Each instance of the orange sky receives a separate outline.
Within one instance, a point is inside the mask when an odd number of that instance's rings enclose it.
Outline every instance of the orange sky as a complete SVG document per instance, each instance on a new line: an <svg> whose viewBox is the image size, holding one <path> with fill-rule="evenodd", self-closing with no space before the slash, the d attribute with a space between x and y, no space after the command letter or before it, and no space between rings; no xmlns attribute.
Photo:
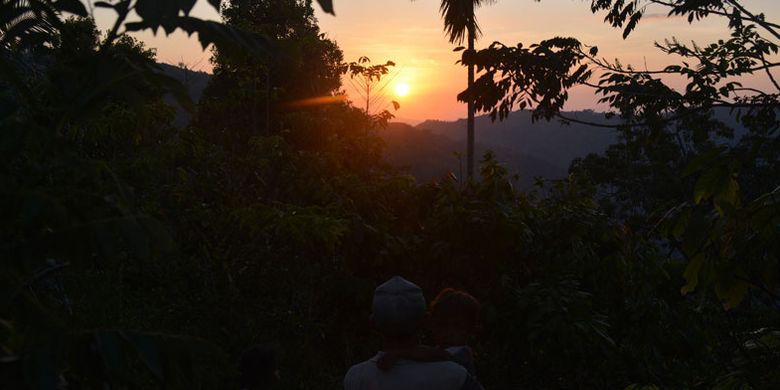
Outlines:
<svg viewBox="0 0 780 390"><path fill-rule="evenodd" d="M465 105L458 103L455 97L465 86L465 69L455 64L460 55L451 51L454 46L448 43L444 36L438 11L440 0L334 0L336 16L325 14L314 4L322 31L337 42L344 52L346 61L354 61L360 56L367 56L375 62L395 61L399 72L393 83L407 83L410 91L406 97L388 96L402 103L397 114L398 120L414 123L427 119L456 119L465 116ZM601 56L620 59L623 64L631 63L638 67L658 68L670 62L654 47L652 42L675 36L682 41L708 42L724 37L726 21L714 18L690 25L684 20L664 18L661 8L649 8L638 28L627 40L622 40L620 31L611 28L602 22L603 16L590 14L590 0L503 0L479 9L477 15L484 34L477 46L486 46L496 40L506 44L531 43L555 36L573 36L588 44L599 46ZM180 33L168 37L144 33L136 36L158 50L158 60L170 63L184 62L195 68L210 71L209 52L202 52L197 42ZM744 4L751 10L766 13L768 20L780 20L780 0L745 0ZM565 109L597 108L591 90L574 90ZM204 0L199 0L194 13L198 16L216 19L217 15ZM106 11L96 11L96 17L101 28L107 28ZM763 76L757 76L752 82L759 86L767 82Z"/></svg>

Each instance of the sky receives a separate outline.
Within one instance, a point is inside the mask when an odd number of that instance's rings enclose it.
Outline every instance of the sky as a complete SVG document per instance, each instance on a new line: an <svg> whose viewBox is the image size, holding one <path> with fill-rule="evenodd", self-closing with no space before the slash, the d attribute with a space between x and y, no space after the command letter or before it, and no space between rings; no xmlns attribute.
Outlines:
<svg viewBox="0 0 780 390"><path fill-rule="evenodd" d="M395 113L399 121L415 123L428 119L452 120L465 117L465 104L457 102L456 95L466 87L466 69L456 63L461 54L451 51L456 45L450 44L445 37L439 12L440 0L334 0L336 16L325 14L318 5L314 5L321 30L342 48L347 63L367 55L375 64L391 60L397 64L387 98L400 102L401 108ZM510 46L522 42L526 45L557 36L572 36L586 44L599 46L599 55L609 59L620 59L621 63L651 69L662 68L674 60L654 48L654 42L674 37L684 42L708 43L727 36L726 19L715 17L692 24L681 18L667 18L662 8L650 6L636 30L626 40L622 40L622 31L612 28L603 22L604 15L590 13L590 0L500 0L476 10L483 34L476 47L484 47L497 40ZM195 70L211 71L210 52L202 50L196 40L180 32L169 36L144 32L134 36L157 49L158 61L174 64L182 62ZM591 89L582 88L571 91L565 110L600 109ZM780 0L744 0L743 4L752 11L765 13L768 20L780 21ZM206 19L218 19L220 15L203 0L199 0L192 14ZM108 11L95 10L100 29L107 29L111 20ZM765 86L768 82L762 74L748 80L748 85ZM357 96L345 82L345 90L353 99ZM406 96L400 96L395 92L406 88ZM672 81L680 87L683 81Z"/></svg>

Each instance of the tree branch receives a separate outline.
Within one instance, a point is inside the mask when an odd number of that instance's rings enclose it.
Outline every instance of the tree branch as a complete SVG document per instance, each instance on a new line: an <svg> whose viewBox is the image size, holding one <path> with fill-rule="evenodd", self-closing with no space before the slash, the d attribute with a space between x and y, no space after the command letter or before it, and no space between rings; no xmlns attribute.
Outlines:
<svg viewBox="0 0 780 390"><path fill-rule="evenodd" d="M780 26L772 25L761 18L757 17L737 2L733 0L725 0L730 4L743 13L749 16L751 20L758 24L773 35L778 39L780 39L780 34L774 28L780 28Z"/></svg>
<svg viewBox="0 0 780 390"><path fill-rule="evenodd" d="M691 11L706 12L722 16L730 17L731 16L728 12L707 9L701 8L696 8ZM675 4L659 0L648 0L652 3L672 8L676 6ZM780 25L774 23L763 21L767 25L771 27L780 29ZM752 22L759 23L755 18L748 15L749 17L744 19Z"/></svg>

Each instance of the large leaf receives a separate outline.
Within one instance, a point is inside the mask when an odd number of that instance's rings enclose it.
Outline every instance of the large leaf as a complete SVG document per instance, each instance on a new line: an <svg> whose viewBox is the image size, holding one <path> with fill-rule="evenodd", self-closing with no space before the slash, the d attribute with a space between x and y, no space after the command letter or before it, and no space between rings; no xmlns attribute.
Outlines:
<svg viewBox="0 0 780 390"><path fill-rule="evenodd" d="M699 254L691 259L686 268L684 273L684 277L686 281L686 285L681 288L681 293L685 295L695 290L698 285L699 281L699 275L701 271L705 259L703 254Z"/></svg>
<svg viewBox="0 0 780 390"><path fill-rule="evenodd" d="M65 12L71 13L78 16L83 17L88 16L88 12L86 8L83 3L79 0L59 0L54 3L54 7L59 10Z"/></svg>
<svg viewBox="0 0 780 390"><path fill-rule="evenodd" d="M148 29L155 31L161 27L168 33L180 28L189 35L197 34L201 45L204 50L214 43L220 50L245 52L251 55L257 55L266 56L274 53L275 46L267 36L242 30L222 23L186 16L167 19L159 19L145 20L141 22L132 22L125 25L128 31L138 31Z"/></svg>
<svg viewBox="0 0 780 390"><path fill-rule="evenodd" d="M694 202L698 204L704 200L712 199L717 210L722 215L727 207L735 205L738 200L739 185L737 181L736 167L731 164L721 163L710 169L704 171L698 180L694 189Z"/></svg>
<svg viewBox="0 0 780 390"><path fill-rule="evenodd" d="M726 308L735 308L745 297L750 287L749 283L735 278L730 275L716 284L715 289L716 293L721 300L723 300Z"/></svg>
<svg viewBox="0 0 780 390"><path fill-rule="evenodd" d="M688 176L692 174L700 171L704 169L718 159L721 158L726 149L725 145L711 149L697 156L691 160L685 168L683 172L683 176Z"/></svg>
<svg viewBox="0 0 780 390"><path fill-rule="evenodd" d="M325 12L330 14L335 15L333 4L332 0L317 0L320 5Z"/></svg>
<svg viewBox="0 0 780 390"><path fill-rule="evenodd" d="M135 6L136 13L142 18L144 22L154 26L154 30L160 27L164 21L178 18L181 8L177 0L138 0Z"/></svg>

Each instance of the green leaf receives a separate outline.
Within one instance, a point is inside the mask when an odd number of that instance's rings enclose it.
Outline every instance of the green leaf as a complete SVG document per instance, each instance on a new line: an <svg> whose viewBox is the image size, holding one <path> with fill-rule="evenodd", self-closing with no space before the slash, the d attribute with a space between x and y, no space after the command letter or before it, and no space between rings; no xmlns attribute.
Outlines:
<svg viewBox="0 0 780 390"><path fill-rule="evenodd" d="M724 303L726 309L731 309L737 307L741 303L748 291L750 286L746 281L741 280L731 277L727 277L727 279L716 284L715 289L717 295Z"/></svg>
<svg viewBox="0 0 780 390"><path fill-rule="evenodd" d="M724 145L719 147L713 148L704 153L701 154L692 159L687 165L682 173L683 177L691 176L689 175L700 171L717 159L721 157L726 148Z"/></svg>
<svg viewBox="0 0 780 390"><path fill-rule="evenodd" d="M694 188L694 202L697 204L704 200L709 199L715 195L722 187L727 186L730 178L730 173L723 164L721 164L713 168L705 171L697 181Z"/></svg>
<svg viewBox="0 0 780 390"><path fill-rule="evenodd" d="M725 183L720 188L713 200L714 205L716 209L721 216L731 211L739 202L739 184L736 177L736 174L730 173Z"/></svg>
<svg viewBox="0 0 780 390"><path fill-rule="evenodd" d="M699 282L699 274L703 265L704 261L704 254L698 254L689 262L684 272L684 277L687 283L681 289L681 294L686 295L691 292L695 290Z"/></svg>
<svg viewBox="0 0 780 390"><path fill-rule="evenodd" d="M691 213L690 209L686 209L680 214L675 222L671 231L671 234L678 239L683 236L689 226L689 222L691 218Z"/></svg>

